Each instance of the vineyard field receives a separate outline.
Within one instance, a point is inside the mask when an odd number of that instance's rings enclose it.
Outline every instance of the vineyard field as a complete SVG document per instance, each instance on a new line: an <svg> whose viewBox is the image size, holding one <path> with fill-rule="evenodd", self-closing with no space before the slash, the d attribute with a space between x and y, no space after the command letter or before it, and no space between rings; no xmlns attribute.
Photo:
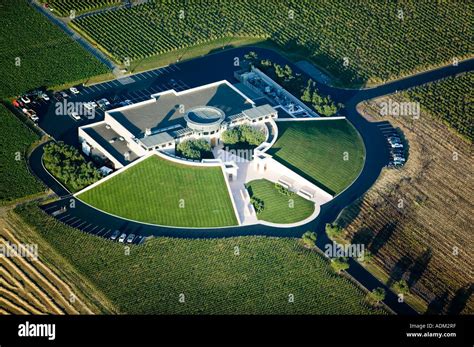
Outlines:
<svg viewBox="0 0 474 347"><path fill-rule="evenodd" d="M0 204L4 204L20 198L38 193L44 190L43 185L37 180L32 175L27 168L26 157L28 149L35 141L39 140L39 136L37 135L17 118L4 106L0 104L0 182L2 182L0 186Z"/></svg>
<svg viewBox="0 0 474 347"><path fill-rule="evenodd" d="M47 3L49 7L53 9L54 12L60 16L70 16L72 10L76 15L86 13L92 11L106 8L119 5L123 2L120 0L86 0L88 1L80 0L40 0L44 3Z"/></svg>
<svg viewBox="0 0 474 347"><path fill-rule="evenodd" d="M405 92L406 97L413 101L420 102L421 107L425 108L431 115L441 120L458 132L460 135L472 143L474 139L474 126L473 128L474 106L472 96L469 92L474 84L474 72L470 72L458 77L453 77L415 88Z"/></svg>
<svg viewBox="0 0 474 347"><path fill-rule="evenodd" d="M0 214L0 245L6 249L10 249L11 245L37 245L37 255L33 246L30 250L29 256L23 257L2 257L2 263L0 281L0 314L52 314L57 315L70 314L74 315L81 314L108 313L114 312L114 308L102 297L98 296L96 291L86 284L85 280L79 276L72 266L66 263L63 258L59 255L31 228L26 225L11 209Z"/></svg>
<svg viewBox="0 0 474 347"><path fill-rule="evenodd" d="M71 228L47 216L35 205L23 205L15 210L29 225L34 225L39 234L43 238L99 290L107 296L120 313L139 314L384 314L383 309L370 309L364 301L365 293L345 277L334 274L325 259L317 253L304 249L297 240L283 238L245 237L218 239L187 239L153 238L138 246L130 245L130 255L125 250L123 245L90 235ZM296 299L289 303L290 294ZM239 255L235 255L236 246L239 250Z"/></svg>
<svg viewBox="0 0 474 347"><path fill-rule="evenodd" d="M470 44L473 32L474 4L461 2L405 1L401 3L390 1L320 1L304 0L276 1L271 0L223 1L201 1L151 1L131 8L105 12L74 19L72 25L105 51L118 62L135 61L216 40L226 36L243 37L253 37L272 41L285 51L304 51L303 55L333 74L344 84L374 84L451 62L456 58L460 60L472 55Z"/></svg>
<svg viewBox="0 0 474 347"><path fill-rule="evenodd" d="M399 170L384 170L380 178L364 197L346 209L337 222L344 227L350 240L354 243L364 243L374 255L373 265L382 271L383 276L389 285L401 279L406 280L410 288L410 295L422 303L422 310L431 313L446 313L453 314L474 312L474 299L472 295L472 279L469 275L471 260L472 230L474 205L472 199L474 192L471 178L474 165L471 145L452 132L436 113L432 115L423 107L419 120L408 117L388 117L393 126L401 129L408 143L409 151L407 163ZM443 89L461 90L457 83L464 84L464 78L457 78L424 87L424 91L418 91L417 96L424 95L420 105L435 105L438 94L428 92L440 84ZM386 96L360 105L360 112L380 121L380 102L387 102ZM447 95L446 104L452 105L454 119L466 117L459 99L463 99L463 93ZM399 102L408 101L401 95L389 96Z"/></svg>
<svg viewBox="0 0 474 347"><path fill-rule="evenodd" d="M25 0L4 0L0 6L0 36L7 39L1 41L0 48L0 98L12 97L38 87L52 87L70 82L77 82L84 81L93 76L108 73L107 67L101 63L33 8Z"/></svg>

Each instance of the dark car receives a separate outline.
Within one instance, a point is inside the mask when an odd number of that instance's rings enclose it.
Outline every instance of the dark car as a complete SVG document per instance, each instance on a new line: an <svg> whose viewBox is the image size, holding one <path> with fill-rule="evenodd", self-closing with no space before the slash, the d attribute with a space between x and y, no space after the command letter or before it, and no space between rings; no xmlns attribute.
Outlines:
<svg viewBox="0 0 474 347"><path fill-rule="evenodd" d="M110 239L112 240L116 240L119 235L120 235L120 231L118 230L116 230L111 234Z"/></svg>

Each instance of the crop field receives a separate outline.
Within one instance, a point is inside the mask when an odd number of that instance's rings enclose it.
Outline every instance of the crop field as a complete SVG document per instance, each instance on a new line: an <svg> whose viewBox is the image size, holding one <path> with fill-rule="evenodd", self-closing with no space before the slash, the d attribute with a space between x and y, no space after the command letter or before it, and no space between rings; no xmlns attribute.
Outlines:
<svg viewBox="0 0 474 347"><path fill-rule="evenodd" d="M409 90L405 93L406 97L414 101L420 102L420 105L433 116L441 120L456 131L463 137L472 143L474 139L474 129L473 124L474 110L474 106L472 98L472 93L469 92L474 84L474 72L470 72L458 77L453 77L435 82L425 86L422 86Z"/></svg>
<svg viewBox="0 0 474 347"><path fill-rule="evenodd" d="M264 202L264 210L257 215L258 219L270 222L284 224L297 222L309 217L314 212L314 203L295 194L288 196L281 193L275 188L275 184L269 181L263 179L251 181L247 185L247 189L251 192L250 195L256 197Z"/></svg>
<svg viewBox="0 0 474 347"><path fill-rule="evenodd" d="M0 5L0 37L5 38L0 43L0 97L12 97L37 87L51 87L70 82L78 82L83 81L92 76L107 73L108 69L58 28L51 23L23 0L4 0Z"/></svg>
<svg viewBox="0 0 474 347"><path fill-rule="evenodd" d="M268 153L273 155L275 159L332 194L336 194L342 191L356 179L363 167L365 152L362 140L353 126L346 120L325 120L282 122L277 123L279 132L278 139Z"/></svg>
<svg viewBox="0 0 474 347"><path fill-rule="evenodd" d="M61 257L48 245L14 213L9 210L7 216L0 216L0 244L4 250L12 251L12 245L37 245L38 258L35 258L35 251L32 247L27 256L18 256L2 257L2 266L0 270L0 314L54 314L58 315L67 314L90 314L102 312L111 312L110 305L102 306L99 302L106 302L104 298L93 299L91 289L83 286L84 280L76 276L70 264L65 264ZM75 285L81 285L80 291Z"/></svg>
<svg viewBox="0 0 474 347"><path fill-rule="evenodd" d="M198 239L194 240L163 238L151 239L141 246L130 245L130 254L124 253L124 245L95 237L71 228L47 216L34 205L20 207L16 209L22 218L35 227L39 234L89 281L113 303L119 313L140 314L385 314L383 310L368 308L364 300L365 293L346 278L333 273L326 259L315 252L304 249L296 239L257 237L245 237L218 239ZM292 294L295 302L289 302Z"/></svg>
<svg viewBox="0 0 474 347"><path fill-rule="evenodd" d="M45 189L40 182L34 178L28 170L26 160L27 151L32 144L40 138L37 135L17 118L7 109L2 105L0 105L0 180L0 205L23 197L41 192Z"/></svg>
<svg viewBox="0 0 474 347"><path fill-rule="evenodd" d="M121 4L123 2L120 0L86 0L88 1L80 0L41 0L41 2L46 3L54 10L54 12L60 16L70 16L72 10L77 15L95 10L103 9Z"/></svg>
<svg viewBox="0 0 474 347"><path fill-rule="evenodd" d="M155 156L153 156L94 188L84 192L77 197L97 208L116 215L130 219L155 224L175 226L204 227L213 227L238 225L222 171L220 167L196 167L175 163Z"/></svg>
<svg viewBox="0 0 474 347"><path fill-rule="evenodd" d="M116 60L122 62L127 58L133 61L227 37L252 37L271 40L285 50L298 51L335 75L345 84L378 83L439 65L452 63L453 58L461 59L472 55L470 44L473 32L472 20L474 7L472 3L459 1L442 2L428 1L405 1L401 2L371 0L367 1L321 1L303 0L275 1L271 0L223 1L182 1L153 1L128 9L122 9L75 19L72 24Z"/></svg>
<svg viewBox="0 0 474 347"><path fill-rule="evenodd" d="M411 296L420 301L419 309L433 313L474 313L474 299L472 295L472 232L474 204L472 198L474 194L472 175L474 164L471 145L456 135L434 115L422 111L421 116L417 121L406 117L390 117L389 121L403 131L409 146L409 156L406 164L401 170L384 170L380 178L361 200L347 208L338 222L344 227L353 243L364 243L374 255L374 264L389 285L404 278L410 287ZM377 119L380 110L378 104L382 99L363 104L360 111ZM427 95L422 104L430 105L437 94ZM460 106L458 101L448 99L447 104ZM456 84L458 80L453 78L445 83ZM455 106L456 112L462 112L464 108ZM462 113L458 113L459 118L468 117ZM453 85L454 91L459 88Z"/></svg>

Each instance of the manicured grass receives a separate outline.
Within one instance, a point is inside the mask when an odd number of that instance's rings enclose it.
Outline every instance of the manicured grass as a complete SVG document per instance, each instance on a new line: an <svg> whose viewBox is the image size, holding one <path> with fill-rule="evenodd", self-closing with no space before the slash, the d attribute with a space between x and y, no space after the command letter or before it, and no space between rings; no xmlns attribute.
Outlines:
<svg viewBox="0 0 474 347"><path fill-rule="evenodd" d="M196 240L163 238L151 239L141 246L130 245L130 254L124 252L124 246L118 243L92 236L71 228L47 216L40 209L30 205L17 209L21 216L68 262L99 291L105 295L120 313L140 314L371 314L385 312L369 308L364 302L364 293L348 279L334 274L323 257L300 246L298 240L286 238L246 237ZM184 294L185 302L179 303L179 294ZM295 297L294 303L288 303L290 293ZM39 257L50 257L49 253L41 252ZM240 255L235 255L236 246L239 250Z"/></svg>
<svg viewBox="0 0 474 347"><path fill-rule="evenodd" d="M264 202L264 210L257 215L258 219L270 222L286 224L300 221L310 216L314 210L314 203L301 197L295 193L288 196L281 193L275 188L275 184L265 179L253 180L247 184L247 188L251 196L258 198Z"/></svg>
<svg viewBox="0 0 474 347"><path fill-rule="evenodd" d="M126 218L148 223L173 226L206 227L213 227L238 225L221 168L217 167L197 167L174 163L156 156L152 156L120 174L90 190L79 195L80 199L104 211Z"/></svg>
<svg viewBox="0 0 474 347"><path fill-rule="evenodd" d="M363 167L365 152L363 142L355 129L348 121L344 120L322 120L306 121L278 122L278 139L268 153L274 156L274 158L316 184L330 193L337 194L350 185L357 177ZM345 156L347 153L347 161Z"/></svg>
<svg viewBox="0 0 474 347"><path fill-rule="evenodd" d="M0 5L0 37L4 38L0 43L0 97L11 97L38 87L52 87L66 83L87 81L89 77L107 73L108 69L94 57L37 11L24 0L3 0Z"/></svg>
<svg viewBox="0 0 474 347"><path fill-rule="evenodd" d="M7 109L2 105L0 105L0 195L0 204L15 200L30 195L41 192L44 188L41 183L32 176L27 168L26 157L27 151L33 142L39 140L39 136L30 129L18 119Z"/></svg>

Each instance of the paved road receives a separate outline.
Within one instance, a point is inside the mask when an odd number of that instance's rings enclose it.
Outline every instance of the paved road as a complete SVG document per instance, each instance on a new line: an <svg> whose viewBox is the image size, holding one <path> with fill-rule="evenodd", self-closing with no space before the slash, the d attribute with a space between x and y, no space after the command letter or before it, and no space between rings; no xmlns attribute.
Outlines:
<svg viewBox="0 0 474 347"><path fill-rule="evenodd" d="M259 235L289 237L300 237L305 230L315 230L318 234L317 246L322 249L330 242L325 232L325 224L335 220L340 211L365 193L377 179L382 169L388 162L388 145L380 128L388 122L371 123L357 113L356 106L360 101L408 88L473 69L473 60L469 60L456 67L446 67L410 77L371 89L359 90L351 90L319 85L321 91L330 93L333 100L346 104L341 113L348 118L361 134L366 148L366 162L361 174L351 186L328 203L321 207L321 212L317 218L304 226L288 229L257 225L251 226L216 229L192 229L164 227L129 221L100 212L78 201L74 201L74 208L69 208L72 197L66 197L42 207L50 214L66 206L66 212L55 217L61 221L86 232L106 237L115 229L143 236L164 236L194 238L212 238L251 235ZM78 101L96 100L103 97L113 100L123 100L135 96L138 101L148 98L148 94L171 87L171 77L179 90L224 79L234 82L233 72L238 69L233 63L236 56L241 57L250 50L256 51L260 58L267 58L281 64L287 64L293 67L294 71L303 72L274 52L259 48L236 48L163 68L131 76L129 82L125 84L113 81L82 89L80 95L76 97ZM369 290L379 287L385 288L387 293L385 303L394 311L401 314L417 314L412 308L404 303L399 303L397 296L358 263L351 259L348 273ZM41 118L40 125L54 137L73 144L77 142L77 124L70 118L59 118L54 113L54 107L43 105L43 110L46 114L39 112ZM40 162L42 148L40 147L33 152L30 161L31 169L49 186L61 196L67 195L45 171ZM100 120L100 115L96 119L80 123Z"/></svg>

